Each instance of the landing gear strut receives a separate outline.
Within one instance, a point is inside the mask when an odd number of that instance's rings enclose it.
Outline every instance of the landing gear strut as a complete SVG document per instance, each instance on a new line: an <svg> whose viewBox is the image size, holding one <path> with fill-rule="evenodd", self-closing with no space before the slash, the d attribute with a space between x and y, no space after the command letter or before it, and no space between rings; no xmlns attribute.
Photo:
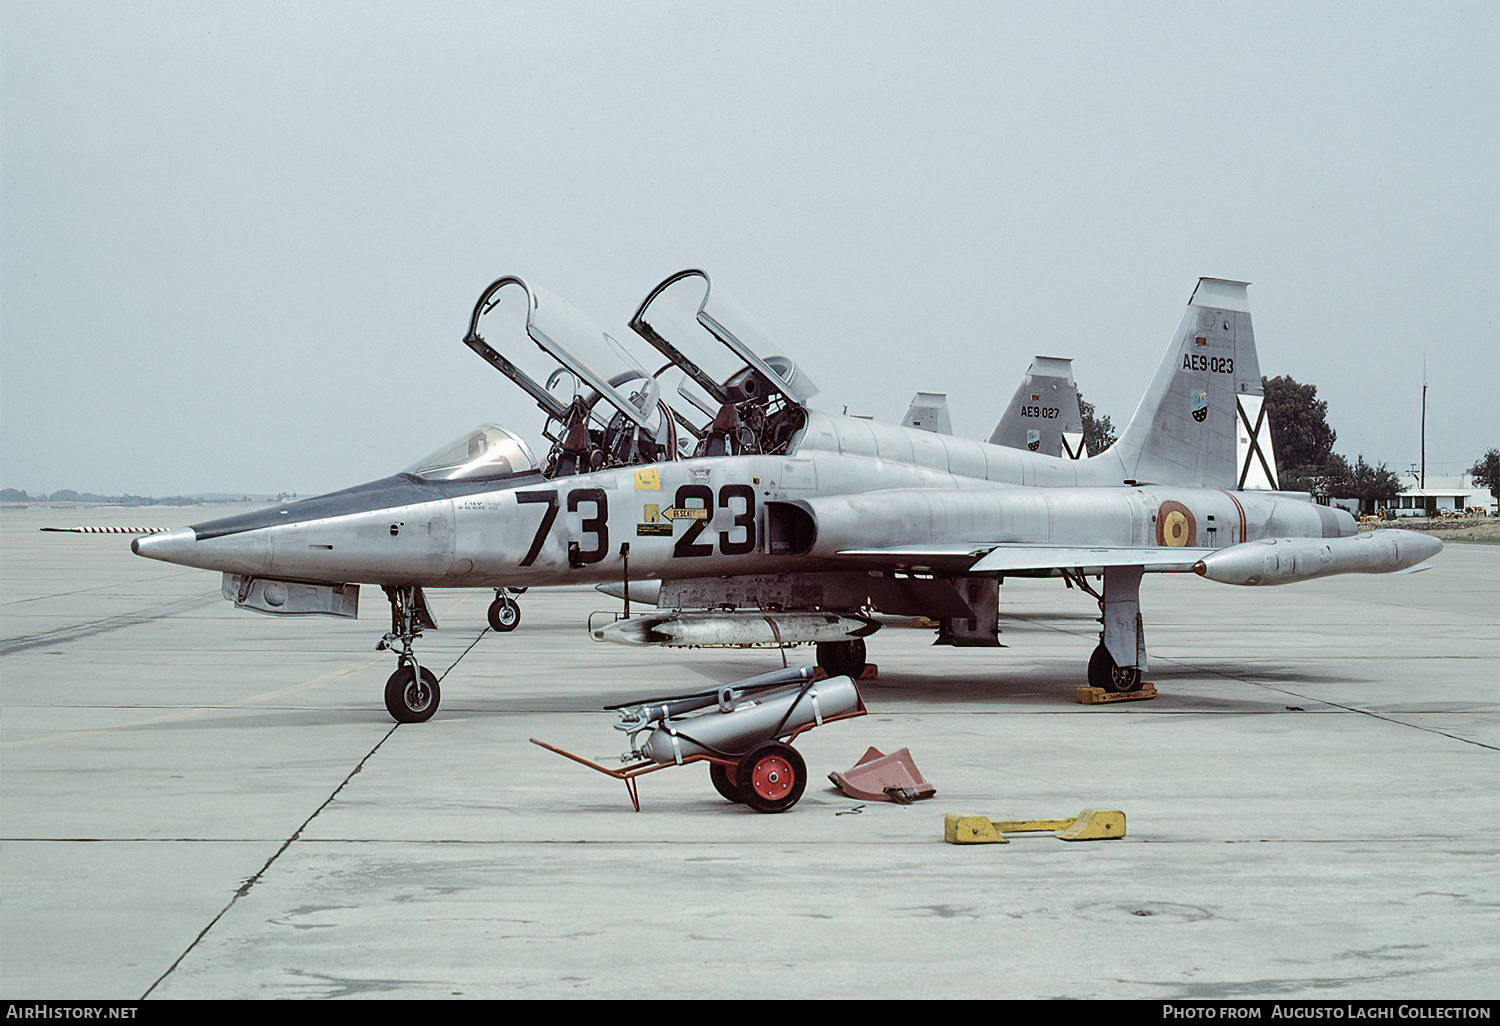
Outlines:
<svg viewBox="0 0 1500 1026"><path fill-rule="evenodd" d="M391 604L393 626L377 645L377 651L397 650L397 669L387 681L384 698L388 712L399 722L424 722L436 712L440 699L438 680L431 670L419 665L413 644L425 628L436 629L436 624L429 611L421 588L414 586L385 586L384 590Z"/></svg>
<svg viewBox="0 0 1500 1026"><path fill-rule="evenodd" d="M1100 643L1088 661L1088 684L1114 693L1132 693L1142 688L1147 659L1139 603L1139 590L1144 568L1137 566L1105 567L1103 596L1099 602L1102 610Z"/></svg>

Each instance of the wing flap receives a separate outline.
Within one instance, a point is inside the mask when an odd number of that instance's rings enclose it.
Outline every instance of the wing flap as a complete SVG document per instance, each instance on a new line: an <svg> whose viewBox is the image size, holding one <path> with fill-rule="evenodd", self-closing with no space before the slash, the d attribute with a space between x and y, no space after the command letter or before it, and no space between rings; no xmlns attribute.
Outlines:
<svg viewBox="0 0 1500 1026"><path fill-rule="evenodd" d="M1118 566L1141 566L1152 572L1184 572L1190 570L1197 561L1215 550L1204 548L1170 547L1055 546L1041 545L1002 545L993 549L969 568L970 573L1041 569Z"/></svg>

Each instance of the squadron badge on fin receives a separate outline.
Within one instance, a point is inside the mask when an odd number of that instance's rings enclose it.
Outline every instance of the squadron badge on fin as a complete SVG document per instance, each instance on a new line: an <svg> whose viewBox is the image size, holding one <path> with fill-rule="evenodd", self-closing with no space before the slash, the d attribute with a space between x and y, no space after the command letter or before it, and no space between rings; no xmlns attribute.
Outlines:
<svg viewBox="0 0 1500 1026"><path fill-rule="evenodd" d="M1191 409L1191 415L1196 422L1201 423L1206 421L1209 410L1207 391L1196 391L1192 394Z"/></svg>

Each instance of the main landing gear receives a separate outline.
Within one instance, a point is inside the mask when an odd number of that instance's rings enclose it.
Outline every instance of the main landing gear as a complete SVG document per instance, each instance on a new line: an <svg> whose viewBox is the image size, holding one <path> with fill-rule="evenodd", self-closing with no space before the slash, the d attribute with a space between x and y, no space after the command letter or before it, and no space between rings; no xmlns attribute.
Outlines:
<svg viewBox="0 0 1500 1026"><path fill-rule="evenodd" d="M487 609L487 619L491 629L502 633L515 630L519 625L521 617L519 605L512 596L520 596L527 589L495 588L495 599Z"/></svg>
<svg viewBox="0 0 1500 1026"><path fill-rule="evenodd" d="M862 637L846 642L816 642L816 662L830 677L847 676L856 680L866 667L866 647Z"/></svg>
<svg viewBox="0 0 1500 1026"><path fill-rule="evenodd" d="M384 694L387 711L400 723L427 721L436 711L440 701L440 690L437 677L431 670L419 665L413 645L424 629L437 629L420 588L415 586L385 586L384 590L391 604L393 626L377 645L377 651L397 650L397 668L387 681Z"/></svg>
<svg viewBox="0 0 1500 1026"><path fill-rule="evenodd" d="M1139 602L1139 588L1144 568L1137 566L1104 567L1104 593L1100 599L1102 628L1098 647L1093 652L1088 665L1088 685L1116 693L1131 693L1141 689L1147 661Z"/></svg>
<svg viewBox="0 0 1500 1026"><path fill-rule="evenodd" d="M1093 652L1088 664L1088 680L1091 687L1101 688L1111 693L1130 693L1140 690L1143 684L1142 668L1135 666L1118 666L1102 642Z"/></svg>

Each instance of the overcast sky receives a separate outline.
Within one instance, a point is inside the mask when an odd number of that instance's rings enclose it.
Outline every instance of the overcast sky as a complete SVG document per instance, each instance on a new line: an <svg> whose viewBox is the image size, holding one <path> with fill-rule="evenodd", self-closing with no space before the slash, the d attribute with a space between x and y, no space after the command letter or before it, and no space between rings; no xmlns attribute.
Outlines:
<svg viewBox="0 0 1500 1026"><path fill-rule="evenodd" d="M461 343L474 299L495 277L519 273L618 333L651 286L682 267L701 266L748 308L823 390L813 404L896 421L917 389L948 393L956 434L986 438L1033 355L1071 356L1081 392L1120 427L1131 415L1201 274L1248 280L1262 371L1316 384L1343 453L1403 469L1418 459L1424 355L1429 388L1428 473L1458 473L1500 440L1500 24L1494 2L1456 3L603 3L0 3L0 487L111 493L322 492L389 474L483 421L536 435L541 413Z"/></svg>

